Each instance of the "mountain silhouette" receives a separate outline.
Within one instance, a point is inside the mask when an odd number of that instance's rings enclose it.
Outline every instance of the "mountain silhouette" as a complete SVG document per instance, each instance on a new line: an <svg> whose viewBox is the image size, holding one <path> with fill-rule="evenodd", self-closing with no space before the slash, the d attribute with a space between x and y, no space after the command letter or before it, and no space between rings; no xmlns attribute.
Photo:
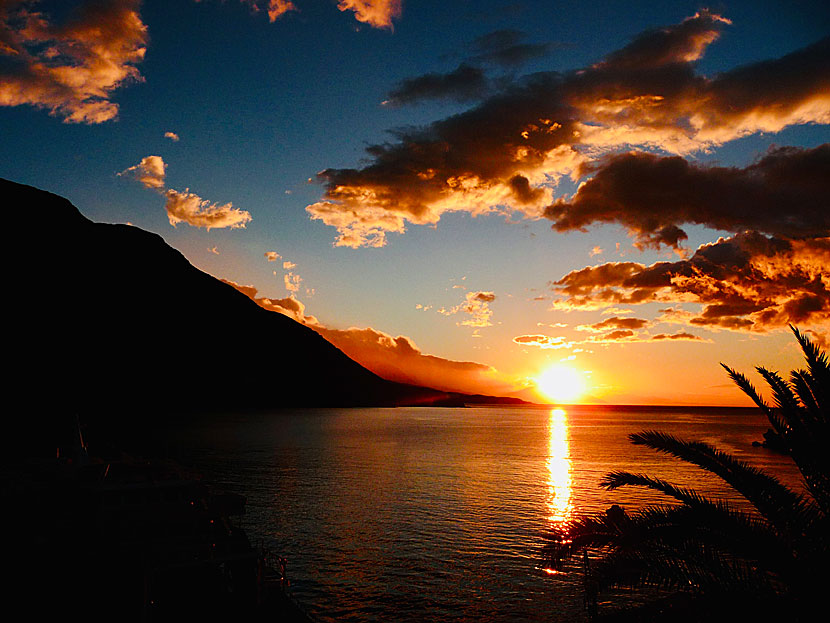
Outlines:
<svg viewBox="0 0 830 623"><path fill-rule="evenodd" d="M385 406L500 401L490 397L455 394L387 381L356 363L314 331L287 317L261 308L236 289L199 270L159 236L130 225L94 223L85 217L65 198L31 187L0 179L0 193L9 215L23 215L32 228L7 234L7 273L13 289L13 318L8 327L14 373L9 386L24 408L13 417L53 450L74 428L77 417L123 442L147 430L155 421L187 415L285 407Z"/></svg>

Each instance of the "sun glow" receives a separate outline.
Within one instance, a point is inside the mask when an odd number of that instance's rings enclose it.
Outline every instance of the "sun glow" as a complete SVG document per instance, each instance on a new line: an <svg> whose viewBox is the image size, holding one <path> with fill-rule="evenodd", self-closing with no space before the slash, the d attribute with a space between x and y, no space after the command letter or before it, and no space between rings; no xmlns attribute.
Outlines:
<svg viewBox="0 0 830 623"><path fill-rule="evenodd" d="M566 403L575 401L583 394L586 388L584 374L573 369L562 366L555 366L547 369L535 379L537 390L549 399L559 403Z"/></svg>

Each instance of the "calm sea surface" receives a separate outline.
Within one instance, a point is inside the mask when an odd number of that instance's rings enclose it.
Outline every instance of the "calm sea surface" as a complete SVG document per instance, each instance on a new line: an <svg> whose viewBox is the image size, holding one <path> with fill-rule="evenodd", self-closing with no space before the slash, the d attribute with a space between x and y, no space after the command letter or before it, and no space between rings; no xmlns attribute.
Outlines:
<svg viewBox="0 0 830 623"><path fill-rule="evenodd" d="M547 529L580 513L602 512L615 502L631 509L664 500L658 495L627 488L610 494L597 486L602 475L615 468L648 473L709 493L735 498L728 486L698 469L626 441L630 432L655 429L712 443L778 475L799 488L798 473L787 458L750 445L767 429L766 419L755 411L651 409L577 407L562 409L485 407L465 409L418 408L309 410L233 417L172 431L171 447L181 460L224 488L247 496L248 504L244 524L252 540L286 557L294 595L320 622L369 621L583 621L580 574L548 576L538 555Z"/></svg>

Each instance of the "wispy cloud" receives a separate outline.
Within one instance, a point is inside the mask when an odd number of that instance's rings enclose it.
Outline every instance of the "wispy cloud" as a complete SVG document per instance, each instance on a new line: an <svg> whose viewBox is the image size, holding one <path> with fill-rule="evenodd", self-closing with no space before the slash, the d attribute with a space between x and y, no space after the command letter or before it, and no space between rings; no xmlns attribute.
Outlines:
<svg viewBox="0 0 830 623"><path fill-rule="evenodd" d="M465 298L463 302L448 309L443 307L437 310L440 313L447 316L459 313L463 313L471 316L467 319L459 322L460 325L478 328L492 326L491 320L493 312L489 305L496 299L496 295L492 292L488 291L470 291L465 294Z"/></svg>
<svg viewBox="0 0 830 623"><path fill-rule="evenodd" d="M170 131L168 131L164 133L164 137L169 139L175 142L179 142L180 138L177 133Z"/></svg>
<svg viewBox="0 0 830 623"><path fill-rule="evenodd" d="M139 164L132 166L121 172L117 175L132 177L148 188L157 189L163 189L165 185L166 168L166 164L160 156L152 155L143 158Z"/></svg>
<svg viewBox="0 0 830 623"><path fill-rule="evenodd" d="M548 42L540 43L529 43L524 41L527 35L522 31L511 29L500 29L481 36L475 39L470 47L474 53L473 60L484 63L490 63L507 67L514 68L536 58L544 57L555 47L562 45Z"/></svg>
<svg viewBox="0 0 830 623"><path fill-rule="evenodd" d="M383 104L390 106L399 106L413 103L429 99L465 102L476 100L487 94L490 88L490 83L483 70L477 67L462 62L455 70L447 73L429 73L403 81L390 91Z"/></svg>

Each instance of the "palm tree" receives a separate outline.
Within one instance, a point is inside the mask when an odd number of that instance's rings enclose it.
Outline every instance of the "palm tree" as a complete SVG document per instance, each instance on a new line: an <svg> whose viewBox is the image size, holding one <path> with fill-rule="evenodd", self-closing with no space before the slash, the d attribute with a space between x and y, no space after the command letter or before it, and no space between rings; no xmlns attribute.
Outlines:
<svg viewBox="0 0 830 623"><path fill-rule="evenodd" d="M764 620L785 616L785 620L816 620L810 608L817 605L826 611L824 591L830 584L830 384L830 369L825 352L791 325L805 356L807 369L793 371L788 380L762 367L756 368L771 388L773 404L766 403L744 375L724 365L729 376L765 413L782 446L802 473L806 492L795 492L775 477L705 443L684 440L654 430L630 434L631 442L681 459L719 476L750 503L752 511L737 511L725 500L711 499L690 488L680 487L650 475L619 471L606 474L600 485L610 490L631 485L655 490L674 500L672 504L651 507L629 514L615 505L604 515L577 519L556 533L545 550L549 564L562 566L573 554L582 553L585 567L586 604L595 615L597 593L611 587L658 587L687 595L682 612L674 614L674 620L727 620L739 615ZM589 551L596 559L588 565Z"/></svg>

